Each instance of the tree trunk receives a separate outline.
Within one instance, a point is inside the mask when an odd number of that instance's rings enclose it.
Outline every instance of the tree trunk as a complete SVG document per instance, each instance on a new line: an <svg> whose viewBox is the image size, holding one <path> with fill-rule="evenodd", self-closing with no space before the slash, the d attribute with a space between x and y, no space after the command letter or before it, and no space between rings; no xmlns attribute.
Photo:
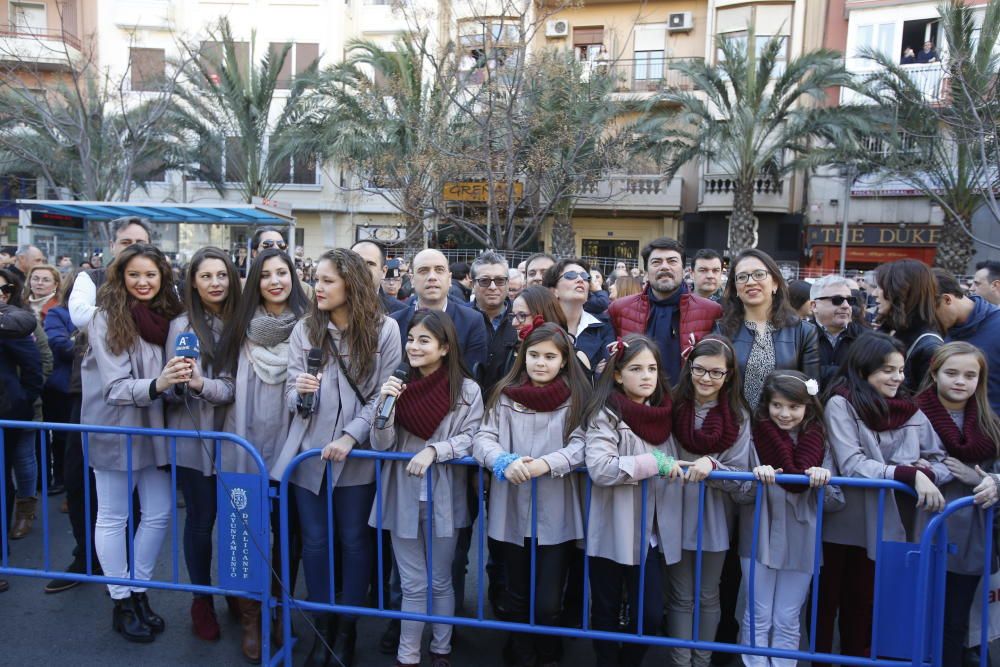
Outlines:
<svg viewBox="0 0 1000 667"><path fill-rule="evenodd" d="M756 247L758 242L757 226L758 222L753 212L753 193L752 186L736 184L733 197L733 208L729 219L728 252L729 257L733 258L745 249Z"/></svg>
<svg viewBox="0 0 1000 667"><path fill-rule="evenodd" d="M558 210L553 213L552 242L552 254L558 257L574 257L576 254L575 237L575 232L573 228L571 216L565 210Z"/></svg>
<svg viewBox="0 0 1000 667"><path fill-rule="evenodd" d="M975 254L975 244L973 240L964 230L957 219L946 219L942 227L940 241L936 251L934 264L956 275L966 275L969 271L969 265ZM965 220L966 227L971 227L971 221Z"/></svg>

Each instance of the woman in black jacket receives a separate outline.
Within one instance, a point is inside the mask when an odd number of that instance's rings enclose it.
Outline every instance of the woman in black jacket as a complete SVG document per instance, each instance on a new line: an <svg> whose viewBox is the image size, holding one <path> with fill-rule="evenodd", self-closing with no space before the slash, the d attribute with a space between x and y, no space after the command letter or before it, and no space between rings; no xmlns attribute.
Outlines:
<svg viewBox="0 0 1000 667"><path fill-rule="evenodd" d="M815 326L802 320L789 303L787 284L776 262L765 252L755 249L748 249L738 255L730 266L728 280L722 300L724 314L717 324L718 330L732 340L743 378L743 393L752 410L757 408L765 378L776 369L797 370L814 379L819 377L818 335Z"/></svg>
<svg viewBox="0 0 1000 667"><path fill-rule="evenodd" d="M936 314L937 284L931 269L921 262L911 259L903 259L880 265L876 270L874 295L877 306L877 322L880 330L893 336L902 342L906 349L904 373L904 385L915 394L926 377L934 353L943 343L941 326Z"/></svg>

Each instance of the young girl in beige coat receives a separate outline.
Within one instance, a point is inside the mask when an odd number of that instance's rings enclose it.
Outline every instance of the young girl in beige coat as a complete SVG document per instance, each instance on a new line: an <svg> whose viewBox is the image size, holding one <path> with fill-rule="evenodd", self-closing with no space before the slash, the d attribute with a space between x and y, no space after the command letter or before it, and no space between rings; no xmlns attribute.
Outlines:
<svg viewBox="0 0 1000 667"><path fill-rule="evenodd" d="M508 620L525 623L529 620L530 586L535 585L535 624L557 625L574 542L584 537L579 475L569 474L584 461L584 441L581 426L586 397L591 390L580 365L574 361L574 345L566 332L555 324L545 323L528 331L511 372L499 382L487 406L486 417L474 440L474 457L495 475L488 503L488 536L502 543L506 580L506 605ZM556 636L518 634L511 638L509 653L517 667L558 664L560 643ZM537 484L537 531L532 530L532 484ZM536 538L536 580L531 582L531 559L532 537Z"/></svg>

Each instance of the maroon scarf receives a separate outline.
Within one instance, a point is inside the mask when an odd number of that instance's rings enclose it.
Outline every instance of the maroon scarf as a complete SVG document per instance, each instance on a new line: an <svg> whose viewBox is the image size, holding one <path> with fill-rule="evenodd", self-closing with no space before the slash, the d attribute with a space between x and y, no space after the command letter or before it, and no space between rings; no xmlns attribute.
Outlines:
<svg viewBox="0 0 1000 667"><path fill-rule="evenodd" d="M881 432L895 430L906 424L919 408L912 398L883 398L888 408L888 415L880 419L862 417L862 420L869 429L876 432ZM843 397L853 406L850 392L846 387L842 386L835 389L834 393ZM861 411L857 412L861 415Z"/></svg>
<svg viewBox="0 0 1000 667"><path fill-rule="evenodd" d="M634 433L646 442L652 445L658 445L666 441L671 433L672 421L671 417L672 405L669 396L665 395L660 405L656 406L638 403L629 399L622 392L614 391L611 396L611 401L619 409L622 419Z"/></svg>
<svg viewBox="0 0 1000 667"><path fill-rule="evenodd" d="M141 338L152 344L162 347L166 344L170 320L162 315L150 309L148 305L142 302L136 301L130 307L130 311Z"/></svg>
<svg viewBox="0 0 1000 667"><path fill-rule="evenodd" d="M726 450L734 444L739 434L740 427L730 410L725 389L719 395L717 405L711 408L700 429L695 429L695 408L693 399L677 403L674 407L673 416L673 433L684 449L694 454L703 455L717 454Z"/></svg>
<svg viewBox="0 0 1000 667"><path fill-rule="evenodd" d="M819 424L813 423L799 433L797 442L793 440L787 431L781 429L770 419L755 421L752 427L755 447L762 464L782 470L783 474L804 474L809 468L822 465L824 456L824 434ZM806 484L781 484L786 491L800 493L809 488Z"/></svg>
<svg viewBox="0 0 1000 667"><path fill-rule="evenodd" d="M924 413L943 442L948 454L967 464L979 463L997 457L997 445L979 430L978 407L974 399L967 400L964 412L963 430L960 431L948 411L941 403L935 386L930 386L916 397L916 403Z"/></svg>
<svg viewBox="0 0 1000 667"><path fill-rule="evenodd" d="M536 412L552 412L562 405L570 396L570 388L562 377L557 377L554 381L542 387L535 387L529 379L525 379L524 384L507 386L501 391L504 395Z"/></svg>
<svg viewBox="0 0 1000 667"><path fill-rule="evenodd" d="M429 376L422 376L406 383L406 390L400 395L396 405L395 419L397 423L411 433L424 440L430 439L450 409L450 385L447 366L443 364Z"/></svg>

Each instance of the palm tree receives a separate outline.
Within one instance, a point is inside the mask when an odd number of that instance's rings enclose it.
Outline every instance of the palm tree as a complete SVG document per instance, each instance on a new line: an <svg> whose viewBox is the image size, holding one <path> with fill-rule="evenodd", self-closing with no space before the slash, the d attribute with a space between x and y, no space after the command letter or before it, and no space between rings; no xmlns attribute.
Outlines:
<svg viewBox="0 0 1000 667"><path fill-rule="evenodd" d="M934 263L956 274L965 274L976 251L976 241L990 247L997 247L974 236L971 227L972 215L984 204L997 211L994 188L997 176L998 156L996 117L1000 109L997 98L997 83L1000 76L1000 58L994 48L1000 36L1000 0L990 0L980 28L976 26L974 9L959 0L953 0L940 10L948 51L938 72L927 72L927 65L918 72L901 66L885 54L870 49L861 54L879 67L866 79L867 93L876 103L881 116L884 151L866 153L867 168L907 183L939 205L946 214Z"/></svg>
<svg viewBox="0 0 1000 667"><path fill-rule="evenodd" d="M180 102L170 120L182 146L189 146L187 159L196 177L215 186L221 195L225 186L234 184L242 199L249 204L254 197L270 198L283 187L280 175L287 172L291 156L284 148L284 135L291 131L290 111L304 90L306 77L297 77L287 100L273 122L270 112L291 45L286 43L278 52L267 51L259 59L257 66L242 63L228 20L223 18L219 23L216 35L221 52L190 45L186 47L191 57L186 80L176 91Z"/></svg>
<svg viewBox="0 0 1000 667"><path fill-rule="evenodd" d="M367 40L352 40L347 44L348 54L345 60L318 73L311 91L297 99L292 114L294 130L286 135L284 144L315 153L320 159L336 162L348 168L359 180L350 188L381 197L397 210L405 220L406 245L422 245L424 222L429 216L437 181L438 147L449 128L449 94L441 88L447 77L435 77L426 46L427 36L407 34L397 38L389 49Z"/></svg>
<svg viewBox="0 0 1000 667"><path fill-rule="evenodd" d="M772 36L757 53L754 31L749 30L746 40L728 39L721 35L716 38L717 62L685 61L672 66L691 81L691 91L667 89L660 99L676 108L665 113L660 153L665 155L665 172L672 177L686 163L698 157L724 167L733 180L733 205L729 225L729 253L733 255L757 244L757 222L754 212L754 184L764 176L775 179L800 167L818 165L832 158L832 149L854 141L853 134L868 127L867 121L860 107L844 106L830 108L818 106L831 86L852 86L852 77L843 66L842 55L826 49L809 52L789 61L782 71L780 65L786 37Z"/></svg>

